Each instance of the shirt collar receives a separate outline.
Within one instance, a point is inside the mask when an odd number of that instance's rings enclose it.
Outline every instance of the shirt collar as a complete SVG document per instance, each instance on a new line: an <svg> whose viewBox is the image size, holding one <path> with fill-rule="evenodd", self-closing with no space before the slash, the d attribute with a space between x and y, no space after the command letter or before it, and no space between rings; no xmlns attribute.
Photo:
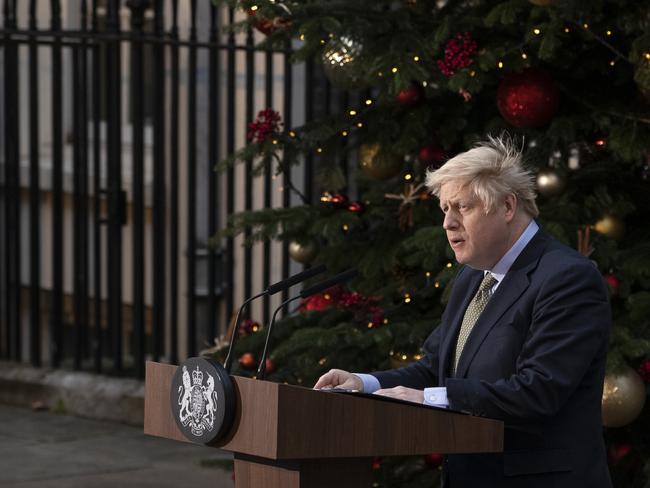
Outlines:
<svg viewBox="0 0 650 488"><path fill-rule="evenodd" d="M497 284L501 282L511 267L514 262L539 229L538 225L533 219L529 224L514 244L497 263L491 270L486 270L485 273L490 272L498 282Z"/></svg>

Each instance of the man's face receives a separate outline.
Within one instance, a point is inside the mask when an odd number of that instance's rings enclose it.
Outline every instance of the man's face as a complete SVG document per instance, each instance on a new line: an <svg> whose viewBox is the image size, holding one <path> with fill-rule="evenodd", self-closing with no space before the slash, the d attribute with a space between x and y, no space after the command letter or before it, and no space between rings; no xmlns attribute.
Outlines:
<svg viewBox="0 0 650 488"><path fill-rule="evenodd" d="M446 231L448 240L458 262L479 270L489 270L496 264L507 251L509 247L509 234L507 225L511 218L504 202L499 202L495 211L486 214L484 206L477 196L460 182L452 181L443 185L440 192L440 206L445 216L443 226Z"/></svg>

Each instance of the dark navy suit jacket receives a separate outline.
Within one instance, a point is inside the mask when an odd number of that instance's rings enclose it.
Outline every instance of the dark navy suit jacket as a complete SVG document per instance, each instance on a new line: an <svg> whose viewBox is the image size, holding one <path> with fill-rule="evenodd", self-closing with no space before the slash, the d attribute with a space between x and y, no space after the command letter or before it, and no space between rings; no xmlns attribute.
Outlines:
<svg viewBox="0 0 650 488"><path fill-rule="evenodd" d="M400 385L420 389L433 386L446 386L450 407L505 421L504 454L474 454L448 455L444 468L445 485L450 488L506 488L510 487L541 488L611 488L602 433L601 401L611 315L607 289L599 272L592 262L539 230L515 261L494 293L474 327L462 352L455 377L450 377L450 364L463 315L483 276L483 272L463 267L456 278L451 295L440 324L425 341L423 359L404 368L374 373L384 389Z"/></svg>

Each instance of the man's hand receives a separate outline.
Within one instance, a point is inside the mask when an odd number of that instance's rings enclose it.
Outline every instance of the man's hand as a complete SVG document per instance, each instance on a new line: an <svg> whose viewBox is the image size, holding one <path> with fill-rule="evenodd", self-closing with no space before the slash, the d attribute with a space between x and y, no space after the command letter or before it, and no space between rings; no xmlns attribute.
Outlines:
<svg viewBox="0 0 650 488"><path fill-rule="evenodd" d="M424 391L408 388L401 386L388 389L381 389L374 392L376 394L399 399L417 403L424 403Z"/></svg>
<svg viewBox="0 0 650 488"><path fill-rule="evenodd" d="M353 374L346 371L335 369L333 369L321 376L314 386L314 389L331 388L339 388L362 391L363 389L363 383L360 378Z"/></svg>

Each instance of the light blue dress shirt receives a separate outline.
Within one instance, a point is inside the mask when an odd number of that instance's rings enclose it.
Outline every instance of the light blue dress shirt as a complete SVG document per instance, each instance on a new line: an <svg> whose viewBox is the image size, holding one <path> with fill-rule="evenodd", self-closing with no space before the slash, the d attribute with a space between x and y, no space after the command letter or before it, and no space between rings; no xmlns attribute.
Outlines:
<svg viewBox="0 0 650 488"><path fill-rule="evenodd" d="M491 273L496 280L496 284L492 287L491 291L493 294L514 262L526 246L532 239L539 229L538 224L532 219L527 227L515 243L504 255L491 270L484 271L484 273ZM449 403L447 397L447 392L445 387L430 387L424 389L424 403L430 405L448 407ZM373 393L381 388L379 381L375 376L369 374L355 373L363 383L363 392L368 393Z"/></svg>

